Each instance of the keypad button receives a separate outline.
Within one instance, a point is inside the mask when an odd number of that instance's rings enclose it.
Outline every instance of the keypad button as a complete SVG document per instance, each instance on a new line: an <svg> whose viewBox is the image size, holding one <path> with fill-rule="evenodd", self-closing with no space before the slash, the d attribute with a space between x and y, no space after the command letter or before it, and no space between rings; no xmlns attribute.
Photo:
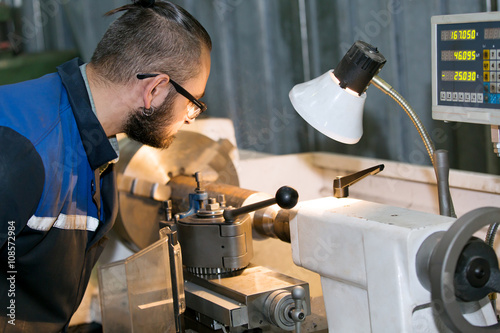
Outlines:
<svg viewBox="0 0 500 333"><path fill-rule="evenodd" d="M490 82L497 82L498 72L491 72L490 75Z"/></svg>
<svg viewBox="0 0 500 333"><path fill-rule="evenodd" d="M464 102L464 94L463 92L459 92L458 95L458 101L460 102Z"/></svg>
<svg viewBox="0 0 500 333"><path fill-rule="evenodd" d="M471 101L471 94L469 93L465 93L464 96L464 100L467 104L468 103Z"/></svg>
<svg viewBox="0 0 500 333"><path fill-rule="evenodd" d="M446 99L446 93L445 91L441 91L440 94L440 99L441 101L445 101Z"/></svg>
<svg viewBox="0 0 500 333"><path fill-rule="evenodd" d="M452 92L446 92L446 101L452 101Z"/></svg>
<svg viewBox="0 0 500 333"><path fill-rule="evenodd" d="M452 101L456 102L457 100L458 102L458 94L457 92L453 92L452 95Z"/></svg>
<svg viewBox="0 0 500 333"><path fill-rule="evenodd" d="M490 61L490 68L488 68L492 71L495 71L497 67L496 68L497 62L495 61Z"/></svg>
<svg viewBox="0 0 500 333"><path fill-rule="evenodd" d="M490 52L490 59L495 60L497 59L497 50L495 49L491 49Z"/></svg>
<svg viewBox="0 0 500 333"><path fill-rule="evenodd" d="M497 93L497 85L493 83L491 84L490 85L490 92L493 93Z"/></svg>
<svg viewBox="0 0 500 333"><path fill-rule="evenodd" d="M483 103L483 94L478 93L477 96L477 103Z"/></svg>
<svg viewBox="0 0 500 333"><path fill-rule="evenodd" d="M471 101L472 103L476 103L477 99L476 101L476 93L471 93Z"/></svg>

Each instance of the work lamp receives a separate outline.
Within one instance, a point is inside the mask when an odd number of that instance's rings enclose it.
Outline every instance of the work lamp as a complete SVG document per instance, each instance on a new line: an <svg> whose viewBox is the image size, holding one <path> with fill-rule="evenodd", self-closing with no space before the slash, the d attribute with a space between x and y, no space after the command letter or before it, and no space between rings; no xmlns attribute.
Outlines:
<svg viewBox="0 0 500 333"><path fill-rule="evenodd" d="M443 150L436 151L429 135L415 112L405 99L386 82L377 75L386 62L385 57L379 52L377 48L363 41L356 41L335 68L310 81L294 86L288 95L296 111L314 128L325 135L337 141L348 144L354 144L359 141L363 133L362 121L364 104L366 99L366 90L371 83L394 99L405 111L417 129L424 143L436 173L437 180L440 211L441 215L454 216L454 211L449 192L448 176L449 170L447 152Z"/></svg>

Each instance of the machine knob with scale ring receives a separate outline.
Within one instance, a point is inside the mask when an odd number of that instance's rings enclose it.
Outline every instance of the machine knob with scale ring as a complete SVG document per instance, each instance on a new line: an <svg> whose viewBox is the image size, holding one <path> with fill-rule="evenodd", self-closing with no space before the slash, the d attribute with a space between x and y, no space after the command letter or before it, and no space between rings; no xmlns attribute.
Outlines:
<svg viewBox="0 0 500 333"><path fill-rule="evenodd" d="M439 313L442 320L453 332L476 333L498 332L500 328L500 323L482 327L471 324L462 313L458 299L465 301L477 301L485 297L492 292L500 292L500 272L495 252L491 247L482 241L472 236L476 231L483 227L500 221L500 208L492 207L483 207L472 211L457 219L447 231L431 235L421 246L417 256L417 270L421 284L430 289L435 310Z"/></svg>
<svg viewBox="0 0 500 333"><path fill-rule="evenodd" d="M301 325L304 321L306 316L306 292L303 287L297 286L290 290L277 290L268 295L264 303L263 311L265 314L268 321L274 325L285 331L290 331L295 330L296 333L301 333Z"/></svg>

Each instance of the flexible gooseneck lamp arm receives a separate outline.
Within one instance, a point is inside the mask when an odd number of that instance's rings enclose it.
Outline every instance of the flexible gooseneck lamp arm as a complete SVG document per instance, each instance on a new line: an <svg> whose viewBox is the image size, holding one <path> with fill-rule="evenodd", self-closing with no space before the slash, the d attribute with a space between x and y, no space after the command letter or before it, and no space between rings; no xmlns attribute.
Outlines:
<svg viewBox="0 0 500 333"><path fill-rule="evenodd" d="M433 143L428 133L419 118L410 105L395 89L379 76L375 75L372 80L371 83L380 90L388 95L396 101L403 109L410 118L415 126L423 141L425 145L428 154L432 163L434 164L434 154L435 148Z"/></svg>
<svg viewBox="0 0 500 333"><path fill-rule="evenodd" d="M418 132L425 146L436 173L438 192L440 214L447 216L456 217L449 189L448 179L449 167L447 155L447 151L443 150L436 151L433 143L429 135L418 116L408 102L390 85L376 74L371 81L372 84L395 100L403 109L412 121Z"/></svg>

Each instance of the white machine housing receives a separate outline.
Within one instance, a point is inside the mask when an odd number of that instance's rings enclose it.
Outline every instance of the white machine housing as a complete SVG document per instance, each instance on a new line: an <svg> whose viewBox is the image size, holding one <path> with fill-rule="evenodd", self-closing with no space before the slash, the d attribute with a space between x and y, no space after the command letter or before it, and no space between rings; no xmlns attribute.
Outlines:
<svg viewBox="0 0 500 333"><path fill-rule="evenodd" d="M377 333L424 332L450 332L433 312L431 294L422 285L417 277L416 264L417 253L424 240L433 233L447 230L456 219L447 217L354 199L328 197L299 203L293 210L290 228L293 260L295 264L320 274L329 331L338 333L371 332ZM475 326L488 326L497 322L493 309L488 300L484 298L481 302L469 303L470 307L464 310L466 319Z"/></svg>

